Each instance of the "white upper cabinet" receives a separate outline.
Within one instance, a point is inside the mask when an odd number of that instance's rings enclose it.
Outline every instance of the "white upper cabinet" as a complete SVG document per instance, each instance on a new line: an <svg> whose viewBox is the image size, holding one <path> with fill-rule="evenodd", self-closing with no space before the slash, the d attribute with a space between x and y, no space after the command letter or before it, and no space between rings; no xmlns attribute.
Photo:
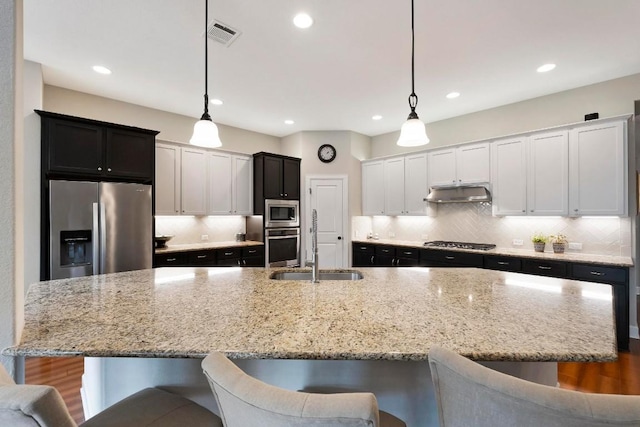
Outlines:
<svg viewBox="0 0 640 427"><path fill-rule="evenodd" d="M188 148L182 148L181 157L181 198L182 214L187 215L207 215L207 193L208 171L207 151L190 147Z"/></svg>
<svg viewBox="0 0 640 427"><path fill-rule="evenodd" d="M485 142L465 145L448 149L436 150L428 153L428 180L429 186L455 185L490 182L491 177L490 160L490 144Z"/></svg>
<svg viewBox="0 0 640 427"><path fill-rule="evenodd" d="M491 150L492 156L492 187L493 191L492 202L493 214L498 216L507 215L526 215L527 187L526 146L527 139L524 137L501 140L494 142Z"/></svg>
<svg viewBox="0 0 640 427"><path fill-rule="evenodd" d="M252 197L253 181L253 165L251 156L232 155L232 192L233 196L232 205L232 210L235 215L253 215Z"/></svg>
<svg viewBox="0 0 640 427"><path fill-rule="evenodd" d="M403 156L398 158L388 159L384 161L384 210L386 215L400 215L405 213L405 209L404 205L405 201L405 160Z"/></svg>
<svg viewBox="0 0 640 427"><path fill-rule="evenodd" d="M252 162L251 157L247 156L214 151L209 153L209 215L252 215Z"/></svg>
<svg viewBox="0 0 640 427"><path fill-rule="evenodd" d="M436 150L428 153L428 185L431 186L452 185L457 183L456 164L456 148L449 148L451 149Z"/></svg>
<svg viewBox="0 0 640 427"><path fill-rule="evenodd" d="M383 215L385 207L384 192L384 162L380 159L379 161L363 162L362 165L362 210L363 215Z"/></svg>
<svg viewBox="0 0 640 427"><path fill-rule="evenodd" d="M411 155L407 155L404 160L404 201L405 214L414 215L426 215L426 198L428 194L427 173L427 153L418 153Z"/></svg>
<svg viewBox="0 0 640 427"><path fill-rule="evenodd" d="M590 125L572 129L569 138L569 213L574 216L585 215L614 215L623 216L628 215L627 188L627 176L628 172L627 155L627 136L626 121L621 120Z"/></svg>
<svg viewBox="0 0 640 427"><path fill-rule="evenodd" d="M209 152L209 196L208 201L209 205L208 212L209 215L232 215L232 159L230 154L219 152Z"/></svg>
<svg viewBox="0 0 640 427"><path fill-rule="evenodd" d="M491 178L490 159L490 143L477 143L461 146L456 149L456 171L459 184L484 183L490 182Z"/></svg>
<svg viewBox="0 0 640 427"><path fill-rule="evenodd" d="M181 170L181 148L175 145L160 143L156 143L155 154L155 215L179 215L181 210L180 206L181 194L180 180Z"/></svg>
<svg viewBox="0 0 640 427"><path fill-rule="evenodd" d="M527 195L527 203L528 215L567 216L568 212L569 187L568 182L568 130L557 130L559 131L546 132L534 134L529 137Z"/></svg>

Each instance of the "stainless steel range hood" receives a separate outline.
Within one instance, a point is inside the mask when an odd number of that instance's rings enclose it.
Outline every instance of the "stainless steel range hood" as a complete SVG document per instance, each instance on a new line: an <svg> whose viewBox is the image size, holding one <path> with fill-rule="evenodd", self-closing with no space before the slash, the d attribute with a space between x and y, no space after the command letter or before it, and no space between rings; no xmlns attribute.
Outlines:
<svg viewBox="0 0 640 427"><path fill-rule="evenodd" d="M431 187L426 200L433 203L458 203L481 202L491 202L491 194L487 186L479 184L475 185L445 186Z"/></svg>

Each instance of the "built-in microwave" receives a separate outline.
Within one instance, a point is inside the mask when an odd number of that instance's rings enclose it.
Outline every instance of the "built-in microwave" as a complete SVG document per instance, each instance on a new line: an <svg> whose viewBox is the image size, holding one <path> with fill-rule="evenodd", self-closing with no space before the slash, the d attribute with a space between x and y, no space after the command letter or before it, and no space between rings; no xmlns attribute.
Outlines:
<svg viewBox="0 0 640 427"><path fill-rule="evenodd" d="M266 199L265 202L264 224L265 228L300 227L300 216L299 201L295 200L288 200Z"/></svg>

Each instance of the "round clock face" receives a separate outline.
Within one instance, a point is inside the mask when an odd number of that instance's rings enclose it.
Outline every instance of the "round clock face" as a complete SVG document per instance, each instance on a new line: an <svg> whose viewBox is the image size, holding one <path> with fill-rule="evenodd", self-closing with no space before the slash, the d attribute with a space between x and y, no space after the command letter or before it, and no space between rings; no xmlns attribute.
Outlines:
<svg viewBox="0 0 640 427"><path fill-rule="evenodd" d="M318 151L318 155L319 159L323 162L328 163L332 161L336 158L336 154L337 154L335 147L329 144L324 144L319 147Z"/></svg>

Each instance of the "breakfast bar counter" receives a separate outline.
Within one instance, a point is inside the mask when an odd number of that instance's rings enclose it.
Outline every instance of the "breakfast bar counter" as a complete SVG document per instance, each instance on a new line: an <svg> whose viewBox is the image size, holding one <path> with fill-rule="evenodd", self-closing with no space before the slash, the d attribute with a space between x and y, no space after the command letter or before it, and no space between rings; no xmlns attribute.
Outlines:
<svg viewBox="0 0 640 427"><path fill-rule="evenodd" d="M575 281L477 269L435 268L361 268L363 279L352 281L322 281L316 285L305 281L277 281L269 278L274 269L220 268L170 268L145 270L37 283L30 287L25 308L25 325L20 344L4 351L4 355L27 356L172 357L200 358L213 350L222 351L236 359L300 359L425 360L432 344L441 344L475 360L544 361L601 361L614 359L616 354L610 286Z"/></svg>
<svg viewBox="0 0 640 427"><path fill-rule="evenodd" d="M223 351L249 374L268 383L292 390L319 387L374 392L381 408L403 419L410 426L429 427L439 425L427 357L432 344L441 344L494 369L549 386L557 383L557 361L608 361L617 358L611 288L607 285L470 268L361 268L362 280L328 280L313 284L308 281L271 279L272 274L283 269L219 267L215 268L162 268L37 283L30 287L25 308L25 325L19 344L2 352L10 356L86 356L82 390L85 416L90 417L119 400L145 387L157 386L182 395L216 412L217 407L200 367L200 359L211 351Z"/></svg>

